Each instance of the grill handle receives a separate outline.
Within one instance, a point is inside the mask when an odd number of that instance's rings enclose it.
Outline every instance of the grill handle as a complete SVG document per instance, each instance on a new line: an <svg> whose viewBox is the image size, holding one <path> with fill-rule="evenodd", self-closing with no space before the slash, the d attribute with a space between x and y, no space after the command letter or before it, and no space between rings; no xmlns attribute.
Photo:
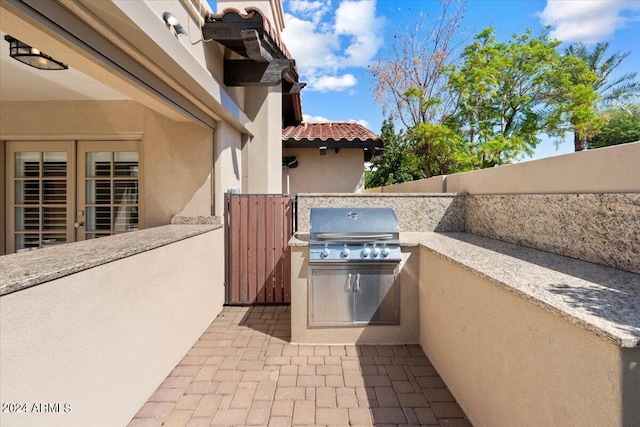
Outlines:
<svg viewBox="0 0 640 427"><path fill-rule="evenodd" d="M351 290L351 281L352 275L350 272L347 277L346 290L348 292L352 291Z"/></svg>
<svg viewBox="0 0 640 427"><path fill-rule="evenodd" d="M373 234L351 233L319 233L315 235L317 240L350 240L354 241L371 240L388 240L393 239L393 235L390 233Z"/></svg>
<svg viewBox="0 0 640 427"><path fill-rule="evenodd" d="M360 289L360 273L358 273L356 274L355 287L355 291L359 291Z"/></svg>

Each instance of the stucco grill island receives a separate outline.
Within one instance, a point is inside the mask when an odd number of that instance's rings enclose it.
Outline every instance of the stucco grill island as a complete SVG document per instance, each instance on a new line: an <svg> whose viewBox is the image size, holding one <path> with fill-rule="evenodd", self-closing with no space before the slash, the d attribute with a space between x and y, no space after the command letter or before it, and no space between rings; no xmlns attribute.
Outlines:
<svg viewBox="0 0 640 427"><path fill-rule="evenodd" d="M400 312L399 301L399 264L401 260L398 224L393 210L389 208L312 208L310 214L309 277L309 303L308 318L309 326L354 326L384 324L398 324Z"/></svg>

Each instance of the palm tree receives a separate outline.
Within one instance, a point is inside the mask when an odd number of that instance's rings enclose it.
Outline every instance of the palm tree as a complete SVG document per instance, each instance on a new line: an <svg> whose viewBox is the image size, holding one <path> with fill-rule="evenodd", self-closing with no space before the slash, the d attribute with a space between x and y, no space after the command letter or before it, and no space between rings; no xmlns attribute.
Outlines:
<svg viewBox="0 0 640 427"><path fill-rule="evenodd" d="M625 103L632 102L640 97L640 82L636 80L637 72L628 73L612 78L611 74L621 63L625 59L629 56L630 52L622 54L617 52L606 58L606 52L609 47L609 42L602 42L595 45L593 51L588 51L586 47L583 43L572 44L566 49L565 54L581 58L596 75L597 79L593 84L593 88L599 95L598 109L617 103ZM574 132L574 139L575 151L583 151L586 147L586 139L580 137Z"/></svg>

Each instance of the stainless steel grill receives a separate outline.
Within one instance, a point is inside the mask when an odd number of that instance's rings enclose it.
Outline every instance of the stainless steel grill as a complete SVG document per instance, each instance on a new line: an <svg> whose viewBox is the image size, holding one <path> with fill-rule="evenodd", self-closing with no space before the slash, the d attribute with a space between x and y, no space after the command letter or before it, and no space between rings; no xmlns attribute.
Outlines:
<svg viewBox="0 0 640 427"><path fill-rule="evenodd" d="M354 326L384 324L398 324L400 319L399 300L399 264L401 260L398 224L393 210L389 208L312 208L310 214L310 243L309 326Z"/></svg>
<svg viewBox="0 0 640 427"><path fill-rule="evenodd" d="M395 214L391 208L312 208L310 214L310 262L314 263L339 262L387 262L398 263L401 258L399 243L399 232Z"/></svg>

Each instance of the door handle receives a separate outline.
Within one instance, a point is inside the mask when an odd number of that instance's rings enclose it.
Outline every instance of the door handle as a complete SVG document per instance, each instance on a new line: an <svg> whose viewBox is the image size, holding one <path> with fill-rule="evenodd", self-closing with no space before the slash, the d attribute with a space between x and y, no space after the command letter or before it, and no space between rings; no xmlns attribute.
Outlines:
<svg viewBox="0 0 640 427"><path fill-rule="evenodd" d="M346 291L351 291L351 281L352 275L350 272L347 277L347 282Z"/></svg>
<svg viewBox="0 0 640 427"><path fill-rule="evenodd" d="M359 291L360 289L360 273L356 274L355 289L355 291Z"/></svg>
<svg viewBox="0 0 640 427"><path fill-rule="evenodd" d="M74 224L74 228L79 229L77 228L84 227L84 222L75 222Z"/></svg>

